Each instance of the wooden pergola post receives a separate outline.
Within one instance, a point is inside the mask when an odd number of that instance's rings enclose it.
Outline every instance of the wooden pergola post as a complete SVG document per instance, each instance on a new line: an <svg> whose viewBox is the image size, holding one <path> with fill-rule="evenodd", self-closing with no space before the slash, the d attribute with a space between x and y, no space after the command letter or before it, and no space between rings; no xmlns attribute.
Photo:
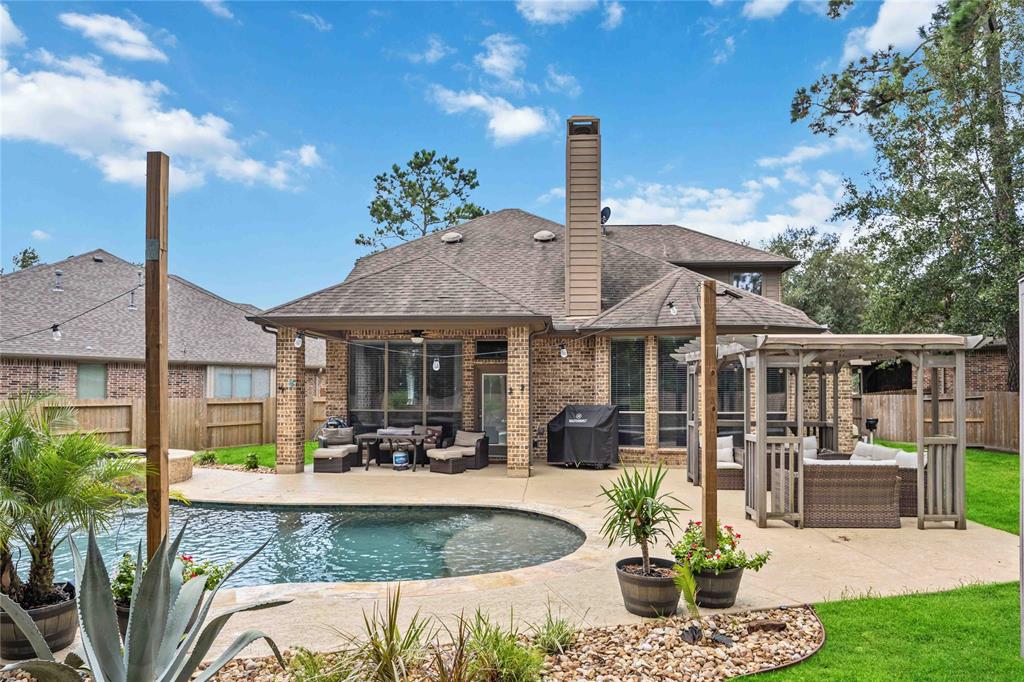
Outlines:
<svg viewBox="0 0 1024 682"><path fill-rule="evenodd" d="M701 342L700 389L702 397L700 433L702 460L701 482L702 486L702 518L704 526L704 545L709 550L717 549L717 395L718 373L717 324L717 286L715 280L705 279L701 286Z"/></svg>
<svg viewBox="0 0 1024 682"><path fill-rule="evenodd" d="M151 559L167 533L169 524L168 493L168 457L169 427L167 418L168 406L168 328L167 277L169 157L161 152L147 152L146 200L145 285L146 457L147 463L146 486L148 511L147 520L147 556Z"/></svg>

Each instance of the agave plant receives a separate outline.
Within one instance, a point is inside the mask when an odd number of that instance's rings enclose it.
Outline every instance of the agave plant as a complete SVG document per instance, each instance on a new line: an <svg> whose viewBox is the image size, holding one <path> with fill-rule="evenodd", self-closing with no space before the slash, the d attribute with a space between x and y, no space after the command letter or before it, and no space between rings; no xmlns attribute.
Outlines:
<svg viewBox="0 0 1024 682"><path fill-rule="evenodd" d="M203 626L214 599L221 586L265 547L266 543L234 568L224 581L206 596L206 579L200 576L183 582L181 561L176 556L185 528L171 542L166 537L145 569L140 544L137 556L138 579L133 587L129 624L123 647L118 629L109 577L95 538L94 529L90 526L87 551L84 560L72 540L72 551L79 590L78 615L81 630L82 650L58 663L28 614L6 595L0 594L0 605L31 642L37 658L6 665L1 671L25 670L40 682L79 682L87 675L97 682L186 682L190 680L232 615L239 612L263 609L284 604L291 600L271 600L230 608ZM266 641L283 668L284 661L274 641L259 630L247 630L239 635L195 680L203 682L210 679L247 645L259 639Z"/></svg>

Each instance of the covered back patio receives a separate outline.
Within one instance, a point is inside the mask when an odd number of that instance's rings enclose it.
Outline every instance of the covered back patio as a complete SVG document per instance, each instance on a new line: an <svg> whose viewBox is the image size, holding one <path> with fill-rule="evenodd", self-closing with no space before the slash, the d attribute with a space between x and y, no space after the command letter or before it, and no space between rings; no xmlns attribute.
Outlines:
<svg viewBox="0 0 1024 682"><path fill-rule="evenodd" d="M738 362L743 374L743 426L741 443L727 443L738 450L746 516L762 528L774 519L799 527L899 527L899 516L916 515L918 529L932 523L947 523L958 529L966 528L964 472L966 429L965 353L986 343L984 337L948 335L790 335L763 334L737 337L718 337L717 354L719 363ZM851 383L840 379L842 373L884 360L905 360L914 367L916 390L916 455L855 441L851 452L841 452L850 435L840 422L839 402L850 400ZM955 388L954 415L949 423L939 422L938 375L940 369L952 369ZM787 386L785 414L768 404L768 372L784 373ZM689 376L696 376L701 355L695 342L679 349L673 357L687 365ZM700 396L692 394L688 403L688 443L698 442ZM690 448L688 470L695 485L701 483L701 448ZM931 414L925 408L926 379L930 381ZM722 453L724 438L715 445Z"/></svg>

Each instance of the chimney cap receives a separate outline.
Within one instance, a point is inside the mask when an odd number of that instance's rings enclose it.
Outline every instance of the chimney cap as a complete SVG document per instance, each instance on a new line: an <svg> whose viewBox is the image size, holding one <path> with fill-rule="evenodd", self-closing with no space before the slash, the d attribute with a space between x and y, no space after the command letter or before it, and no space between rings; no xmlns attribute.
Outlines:
<svg viewBox="0 0 1024 682"><path fill-rule="evenodd" d="M596 135L600 133L600 120L598 117L590 116L574 115L569 117L566 122L567 126L567 135Z"/></svg>

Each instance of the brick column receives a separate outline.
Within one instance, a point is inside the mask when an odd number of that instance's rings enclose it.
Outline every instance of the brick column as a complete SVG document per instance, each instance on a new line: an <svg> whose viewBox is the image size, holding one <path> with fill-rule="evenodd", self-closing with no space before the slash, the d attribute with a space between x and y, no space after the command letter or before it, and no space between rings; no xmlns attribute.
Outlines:
<svg viewBox="0 0 1024 682"><path fill-rule="evenodd" d="M656 461L659 439L658 416L658 340L656 336L650 335L645 337L644 347L645 351L645 393L644 444L645 454L649 461Z"/></svg>
<svg viewBox="0 0 1024 682"><path fill-rule="evenodd" d="M851 452L857 443L857 435L854 429L853 408L853 375L852 368L848 365L844 365L839 371L839 398L838 403L839 411L838 426L837 449L843 452Z"/></svg>
<svg viewBox="0 0 1024 682"><path fill-rule="evenodd" d="M507 474L512 477L528 477L530 473L530 455L531 427L529 409L530 383L529 360L529 328L524 326L514 326L507 329L508 352L507 365L507 384L510 393L507 398Z"/></svg>
<svg viewBox="0 0 1024 682"><path fill-rule="evenodd" d="M610 337L598 336L595 340L594 360L595 392L594 401L599 404L607 404L611 402L610 381Z"/></svg>
<svg viewBox="0 0 1024 682"><path fill-rule="evenodd" d="M277 473L301 473L304 468L305 413L305 343L298 350L294 346L296 332L290 329L280 328L277 333L276 352L276 465Z"/></svg>
<svg viewBox="0 0 1024 682"><path fill-rule="evenodd" d="M348 420L347 386L348 356L348 344L342 340L327 339L326 344L325 393L325 410L327 416L336 416Z"/></svg>

